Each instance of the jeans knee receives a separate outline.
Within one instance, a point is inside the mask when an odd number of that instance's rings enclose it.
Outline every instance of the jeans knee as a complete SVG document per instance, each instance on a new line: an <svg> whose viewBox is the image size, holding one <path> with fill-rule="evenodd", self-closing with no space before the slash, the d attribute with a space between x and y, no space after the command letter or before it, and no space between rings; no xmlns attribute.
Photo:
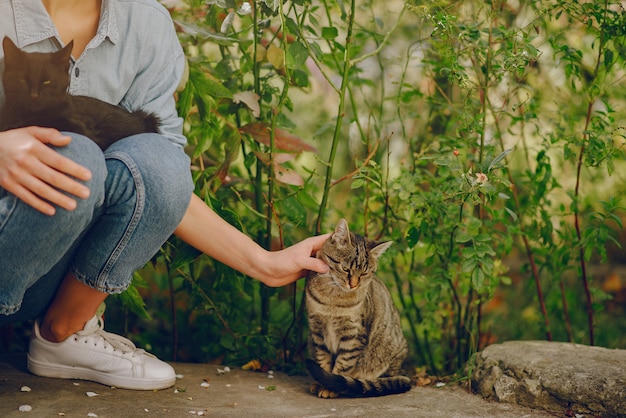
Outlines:
<svg viewBox="0 0 626 418"><path fill-rule="evenodd" d="M120 172L120 163L125 167L123 176L133 177L133 181L124 181L127 185L132 184L136 189L138 204L144 206L144 211L160 221L164 227L171 224L175 228L183 217L190 199L194 188L189 167L189 158L182 149L172 144L160 135L146 134L127 138L111 146L106 153L110 177L115 172Z"/></svg>
<svg viewBox="0 0 626 418"><path fill-rule="evenodd" d="M86 185L90 191L89 197L85 199L77 199L77 210L92 210L102 205L104 200L105 186L105 182L107 175L107 170L104 155L99 147L91 140L85 136L73 133L66 133L72 137L71 143L64 147L57 147L56 151L91 171L91 176L90 180L81 182Z"/></svg>

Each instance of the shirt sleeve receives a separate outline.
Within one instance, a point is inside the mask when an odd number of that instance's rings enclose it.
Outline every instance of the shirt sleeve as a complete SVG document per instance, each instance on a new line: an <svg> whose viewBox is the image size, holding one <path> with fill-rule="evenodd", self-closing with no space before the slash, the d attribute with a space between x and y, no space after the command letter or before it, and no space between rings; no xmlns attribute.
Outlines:
<svg viewBox="0 0 626 418"><path fill-rule="evenodd" d="M161 27L159 31L146 31L142 34L144 38L142 42L137 43L138 49L132 52L141 56L141 66L120 105L130 109L139 109L156 114L161 119L160 132L171 141L182 146L186 145L187 140L182 133L183 127L183 120L178 114L176 109L175 94L185 70L186 59L174 28L173 22L169 20L169 26Z"/></svg>

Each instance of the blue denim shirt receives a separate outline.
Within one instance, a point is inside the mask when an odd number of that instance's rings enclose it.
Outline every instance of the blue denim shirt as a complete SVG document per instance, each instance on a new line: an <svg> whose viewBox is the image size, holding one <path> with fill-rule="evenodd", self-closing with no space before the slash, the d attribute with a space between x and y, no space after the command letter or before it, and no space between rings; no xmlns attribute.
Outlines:
<svg viewBox="0 0 626 418"><path fill-rule="evenodd" d="M94 97L130 110L140 109L157 114L162 122L161 133L173 142L182 146L186 144L186 139L182 134L183 121L176 112L174 94L185 68L185 59L169 13L157 0L103 0L101 14L97 34L88 44L81 56L72 58L69 93ZM7 35L22 49L28 52L50 52L60 49L63 45L61 38L51 19L40 0L0 0L0 41ZM0 47L0 73L4 68L3 51ZM3 88L0 82L0 107L5 99Z"/></svg>

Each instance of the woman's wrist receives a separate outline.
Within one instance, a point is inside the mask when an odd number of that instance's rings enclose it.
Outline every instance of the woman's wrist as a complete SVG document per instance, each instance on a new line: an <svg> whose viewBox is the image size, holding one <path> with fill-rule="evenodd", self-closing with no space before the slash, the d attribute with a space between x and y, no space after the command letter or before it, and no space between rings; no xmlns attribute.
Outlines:
<svg viewBox="0 0 626 418"><path fill-rule="evenodd" d="M272 256L271 252L258 245L255 242L253 253L248 258L249 267L247 272L242 269L240 265L239 269L245 274L266 284L267 284L268 280L272 275L271 271L272 264L271 260Z"/></svg>

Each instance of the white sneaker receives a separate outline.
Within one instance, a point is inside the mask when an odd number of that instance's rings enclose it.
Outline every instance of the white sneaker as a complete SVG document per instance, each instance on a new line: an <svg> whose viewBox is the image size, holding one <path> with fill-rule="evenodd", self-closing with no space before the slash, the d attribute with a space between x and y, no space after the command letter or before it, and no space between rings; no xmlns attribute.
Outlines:
<svg viewBox="0 0 626 418"><path fill-rule="evenodd" d="M28 370L35 375L58 378L91 380L105 385L128 389L143 390L165 389L174 385L176 376L173 368L153 355L135 347L133 343L124 337L103 331L103 319L95 316L85 324L84 329L72 335L60 343L49 342L40 336L39 324L35 322L28 355Z"/></svg>

